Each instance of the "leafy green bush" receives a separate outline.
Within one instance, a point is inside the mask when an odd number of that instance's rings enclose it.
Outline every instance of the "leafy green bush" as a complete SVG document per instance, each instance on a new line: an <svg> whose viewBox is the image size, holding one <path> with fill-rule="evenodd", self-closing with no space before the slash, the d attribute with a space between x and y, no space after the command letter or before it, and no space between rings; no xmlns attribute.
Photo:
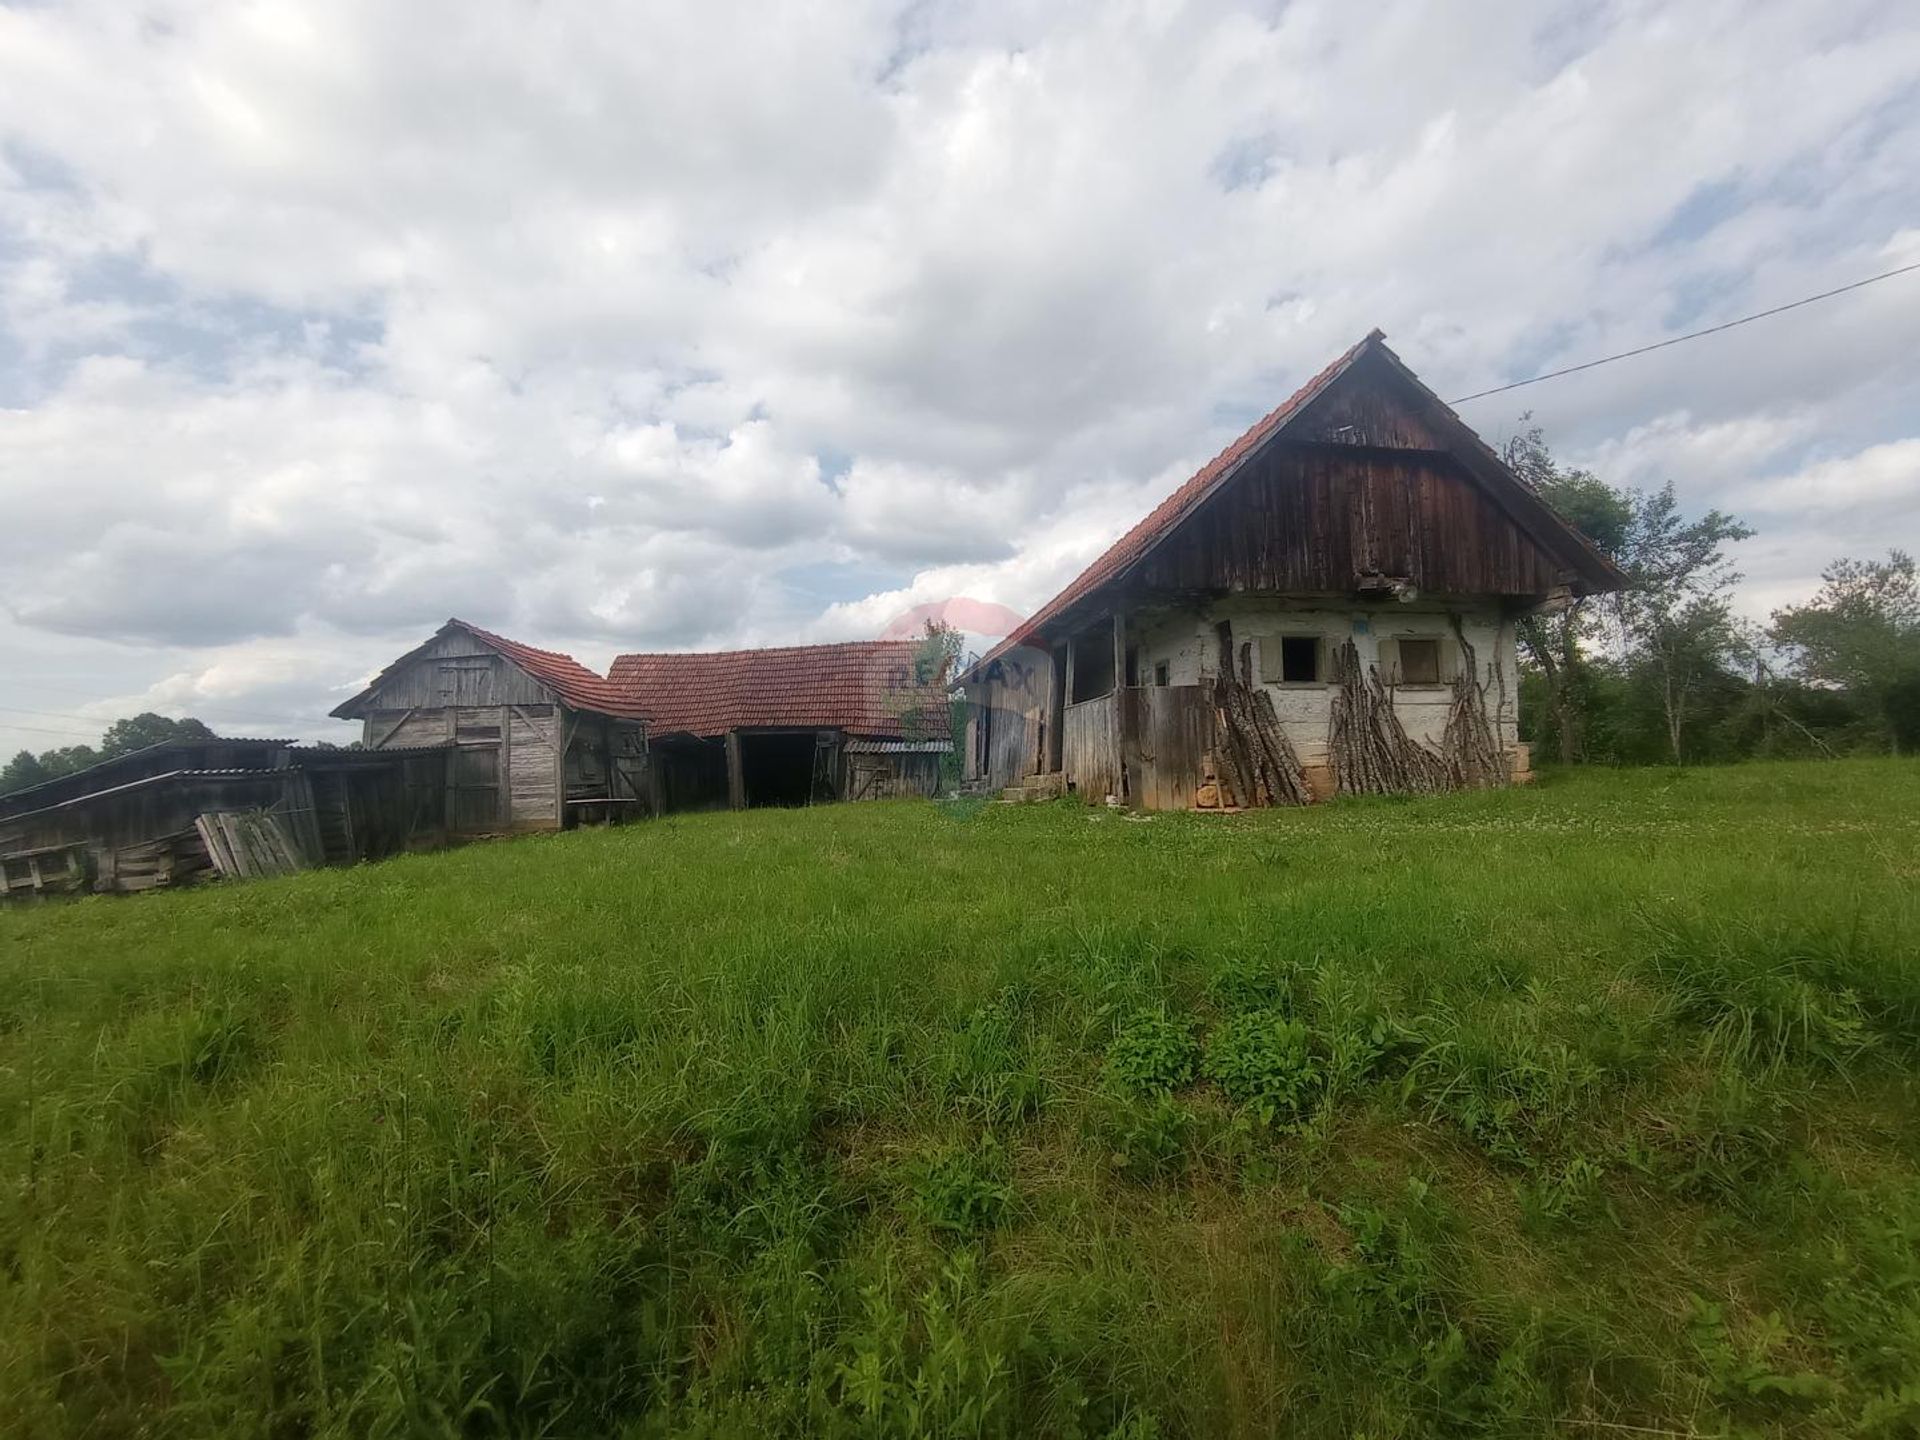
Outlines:
<svg viewBox="0 0 1920 1440"><path fill-rule="evenodd" d="M1006 1158L999 1145L990 1138L972 1149L949 1149L922 1159L911 1167L909 1178L914 1208L924 1223L936 1230L962 1237L972 1237L999 1224L1006 1213L1013 1195Z"/></svg>
<svg viewBox="0 0 1920 1440"><path fill-rule="evenodd" d="M1318 1096L1324 1073L1312 1053L1307 1025L1273 1010L1262 1010L1231 1017L1208 1038L1203 1071L1236 1103L1250 1108L1265 1123L1294 1121L1302 1116Z"/></svg>
<svg viewBox="0 0 1920 1440"><path fill-rule="evenodd" d="M1200 1051L1188 1026L1171 1019L1160 1010L1137 1011L1121 1027L1106 1051L1106 1073L1110 1081L1123 1092L1138 1095L1164 1095L1193 1080Z"/></svg>

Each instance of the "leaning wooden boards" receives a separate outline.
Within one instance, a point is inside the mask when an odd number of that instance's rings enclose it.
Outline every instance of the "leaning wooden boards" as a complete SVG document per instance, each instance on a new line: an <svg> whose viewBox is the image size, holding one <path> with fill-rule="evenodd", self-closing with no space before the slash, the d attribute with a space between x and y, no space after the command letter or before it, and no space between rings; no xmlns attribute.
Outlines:
<svg viewBox="0 0 1920 1440"><path fill-rule="evenodd" d="M253 878L294 873L307 867L279 818L260 810L206 812L196 817L195 825L219 874L229 878Z"/></svg>

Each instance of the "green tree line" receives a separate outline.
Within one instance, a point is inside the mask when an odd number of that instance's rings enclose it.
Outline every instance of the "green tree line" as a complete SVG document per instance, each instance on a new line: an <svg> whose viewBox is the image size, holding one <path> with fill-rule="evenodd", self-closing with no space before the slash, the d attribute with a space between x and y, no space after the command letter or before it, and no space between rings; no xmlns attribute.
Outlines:
<svg viewBox="0 0 1920 1440"><path fill-rule="evenodd" d="M36 754L22 748L0 771L0 795L23 789L163 741L213 739L216 735L203 721L190 717L175 720L149 711L119 719L107 726L98 745L82 744L52 749Z"/></svg>
<svg viewBox="0 0 1920 1440"><path fill-rule="evenodd" d="M1630 586L1618 594L1561 598L1518 622L1522 670L1521 730L1543 759L1567 763L1698 763L1769 757L1912 752L1920 747L1920 588L1912 555L1894 548L1884 559L1838 558L1824 570L1820 589L1803 603L1776 610L1764 626L1742 619L1730 601L1740 578L1727 551L1754 531L1716 508L1692 518L1682 513L1671 482L1651 491L1621 488L1555 461L1538 426L1524 427L1504 448L1508 464L1626 574Z"/></svg>

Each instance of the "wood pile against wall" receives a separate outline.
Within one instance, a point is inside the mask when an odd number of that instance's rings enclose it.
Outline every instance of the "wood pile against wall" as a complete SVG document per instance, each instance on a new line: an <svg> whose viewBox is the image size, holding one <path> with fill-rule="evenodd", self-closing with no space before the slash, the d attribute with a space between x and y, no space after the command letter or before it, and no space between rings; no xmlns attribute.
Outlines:
<svg viewBox="0 0 1920 1440"><path fill-rule="evenodd" d="M1419 794L1440 792L1450 787L1446 760L1410 738L1395 712L1391 695L1382 687L1376 667L1363 666L1351 638L1336 650L1334 667L1337 684L1331 709L1329 747L1337 794Z"/></svg>
<svg viewBox="0 0 1920 1440"><path fill-rule="evenodd" d="M1231 793L1222 802L1249 808L1277 805L1304 805L1311 802L1311 792L1298 756L1280 724L1270 694L1252 683L1251 644L1242 642L1236 667L1229 649L1225 652L1214 696L1219 721L1216 766L1222 786Z"/></svg>
<svg viewBox="0 0 1920 1440"><path fill-rule="evenodd" d="M1501 787L1509 782L1511 767L1499 744L1485 704L1485 692L1479 682L1476 654L1456 616L1452 623L1462 659L1451 685L1452 697L1443 735L1442 752L1451 785L1457 788Z"/></svg>

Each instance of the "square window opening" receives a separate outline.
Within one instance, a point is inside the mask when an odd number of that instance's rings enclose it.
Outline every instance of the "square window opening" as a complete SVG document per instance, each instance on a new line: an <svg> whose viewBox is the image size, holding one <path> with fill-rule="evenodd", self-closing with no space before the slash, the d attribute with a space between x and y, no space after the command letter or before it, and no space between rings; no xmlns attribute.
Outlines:
<svg viewBox="0 0 1920 1440"><path fill-rule="evenodd" d="M1436 685L1440 683L1440 641L1432 638L1406 638L1398 641L1400 683L1410 685Z"/></svg>
<svg viewBox="0 0 1920 1440"><path fill-rule="evenodd" d="M1288 684L1313 684L1321 681L1320 662L1321 645L1318 636L1284 636L1280 638L1281 682Z"/></svg>
<svg viewBox="0 0 1920 1440"><path fill-rule="evenodd" d="M1168 661L1163 660L1155 663L1153 668L1154 684L1158 687L1168 687L1170 683L1170 665Z"/></svg>

